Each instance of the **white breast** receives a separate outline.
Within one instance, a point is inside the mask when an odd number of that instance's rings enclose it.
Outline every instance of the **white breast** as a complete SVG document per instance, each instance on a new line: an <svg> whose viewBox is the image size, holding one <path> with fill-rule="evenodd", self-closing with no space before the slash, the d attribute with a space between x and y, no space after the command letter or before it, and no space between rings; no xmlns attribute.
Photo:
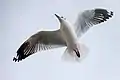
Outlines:
<svg viewBox="0 0 120 80"><path fill-rule="evenodd" d="M61 24L60 29L63 37L67 44L67 47L69 45L70 46L76 44L77 40L77 35L76 35L74 27L68 22L66 21L62 23Z"/></svg>

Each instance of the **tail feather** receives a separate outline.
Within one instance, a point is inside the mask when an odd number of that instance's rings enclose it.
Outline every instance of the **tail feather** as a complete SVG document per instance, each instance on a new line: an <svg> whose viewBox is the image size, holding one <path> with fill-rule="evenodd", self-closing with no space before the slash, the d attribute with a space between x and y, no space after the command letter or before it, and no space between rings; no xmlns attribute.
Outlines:
<svg viewBox="0 0 120 80"><path fill-rule="evenodd" d="M62 59L63 61L72 62L80 62L84 59L85 59L89 51L90 50L86 47L88 46L84 46L86 45L80 43L79 46L80 44L80 58L76 55L75 51L68 48L66 48L66 49L63 55L62 54Z"/></svg>

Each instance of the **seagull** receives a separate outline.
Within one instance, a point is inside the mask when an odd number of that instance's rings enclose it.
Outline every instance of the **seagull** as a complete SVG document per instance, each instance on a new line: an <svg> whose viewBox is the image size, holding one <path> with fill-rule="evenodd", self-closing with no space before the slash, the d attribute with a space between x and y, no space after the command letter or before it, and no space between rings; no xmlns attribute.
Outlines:
<svg viewBox="0 0 120 80"><path fill-rule="evenodd" d="M55 15L58 20L60 24L60 28L56 30L52 31L40 31L33 35L28 38L20 47L17 51L17 53L16 57L13 57L13 61L17 62L21 61L25 59L29 56L38 52L39 51L41 51L51 49L57 48L66 47L66 50L65 50L63 55L64 59L71 58L69 59L77 60L81 59L84 54L83 51L84 53L83 48L84 50L88 50L88 49L84 44L80 43L79 42L79 38L85 33L92 27L95 25L102 23L106 21L113 16L113 12L106 9L98 8L93 8L95 9L85 10L84 11L79 13L77 18L74 24L71 24L67 19L62 16L60 16L57 14L55 14Z"/></svg>

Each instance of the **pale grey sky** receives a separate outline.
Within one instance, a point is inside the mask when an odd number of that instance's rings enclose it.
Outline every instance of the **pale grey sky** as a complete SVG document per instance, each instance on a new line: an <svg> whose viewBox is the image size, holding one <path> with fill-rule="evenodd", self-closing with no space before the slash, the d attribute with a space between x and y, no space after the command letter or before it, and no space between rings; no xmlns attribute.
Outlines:
<svg viewBox="0 0 120 80"><path fill-rule="evenodd" d="M120 80L120 47L120 28L119 23L120 13L119 9L120 5L119 6L120 1L118 0L0 0L0 29L0 34L1 38L0 40L1 44L0 49L1 49L0 58L0 80ZM78 13L79 12L87 9L91 9L93 8L105 8L114 12L114 14L113 18L104 23L95 26L86 33L81 39L82 42L89 47L90 51L88 56L79 64L75 63L65 63L61 61L61 57L65 49L66 48L60 48L42 52L39 52L36 54L27 58L21 62L17 63L13 62L12 59L16 54L16 51L25 40L33 34L40 30L48 30L57 29L59 28L59 24L57 20L54 15L54 13L57 13L65 17L73 24L75 20Z"/></svg>

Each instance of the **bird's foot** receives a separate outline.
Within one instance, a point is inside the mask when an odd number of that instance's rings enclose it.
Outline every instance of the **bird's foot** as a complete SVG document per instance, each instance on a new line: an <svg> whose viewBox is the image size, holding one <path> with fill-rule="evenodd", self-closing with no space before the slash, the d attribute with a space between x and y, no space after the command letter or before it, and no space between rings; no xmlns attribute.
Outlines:
<svg viewBox="0 0 120 80"><path fill-rule="evenodd" d="M80 54L79 50L75 49L74 50L78 58L80 58Z"/></svg>

